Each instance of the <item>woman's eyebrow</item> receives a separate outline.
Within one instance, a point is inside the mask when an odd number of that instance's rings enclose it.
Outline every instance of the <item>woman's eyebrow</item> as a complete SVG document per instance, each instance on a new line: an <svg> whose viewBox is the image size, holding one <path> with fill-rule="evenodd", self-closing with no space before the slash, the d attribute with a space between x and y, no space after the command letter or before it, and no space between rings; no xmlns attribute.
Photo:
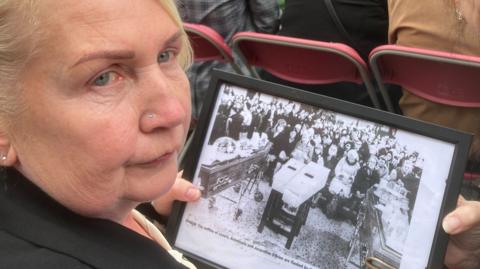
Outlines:
<svg viewBox="0 0 480 269"><path fill-rule="evenodd" d="M135 52L130 50L104 50L100 51L97 51L88 53L84 55L74 64L69 68L72 68L82 63L93 60L100 59L107 59L124 60L131 59L135 58Z"/></svg>
<svg viewBox="0 0 480 269"><path fill-rule="evenodd" d="M78 60L69 68L71 68L88 61L99 59L105 59L124 60L135 59L135 52L131 50L103 50L101 51L97 51L88 53L84 55ZM179 40L183 34L182 30L177 32L167 39L164 46L169 46Z"/></svg>
<svg viewBox="0 0 480 269"><path fill-rule="evenodd" d="M166 40L165 45L165 46L169 46L173 44L174 43L175 43L182 37L183 33L183 32L179 30L179 31L176 32Z"/></svg>

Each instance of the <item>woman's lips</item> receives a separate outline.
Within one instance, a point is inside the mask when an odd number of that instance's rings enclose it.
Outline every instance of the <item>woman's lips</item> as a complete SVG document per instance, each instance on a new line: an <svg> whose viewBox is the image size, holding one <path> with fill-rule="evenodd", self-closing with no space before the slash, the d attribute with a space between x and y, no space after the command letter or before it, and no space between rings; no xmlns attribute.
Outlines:
<svg viewBox="0 0 480 269"><path fill-rule="evenodd" d="M175 153L174 151L170 152L169 152L157 158L150 161L137 163L136 166L142 167L146 168L155 167L164 163L170 160L174 157Z"/></svg>

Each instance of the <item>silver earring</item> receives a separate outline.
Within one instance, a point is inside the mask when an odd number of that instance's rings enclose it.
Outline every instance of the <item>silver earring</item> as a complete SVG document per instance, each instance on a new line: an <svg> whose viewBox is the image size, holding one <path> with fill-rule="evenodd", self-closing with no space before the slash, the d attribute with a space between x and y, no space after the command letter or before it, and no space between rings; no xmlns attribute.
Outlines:
<svg viewBox="0 0 480 269"><path fill-rule="evenodd" d="M2 161L6 161L7 157L6 155L2 154L0 154L0 160Z"/></svg>

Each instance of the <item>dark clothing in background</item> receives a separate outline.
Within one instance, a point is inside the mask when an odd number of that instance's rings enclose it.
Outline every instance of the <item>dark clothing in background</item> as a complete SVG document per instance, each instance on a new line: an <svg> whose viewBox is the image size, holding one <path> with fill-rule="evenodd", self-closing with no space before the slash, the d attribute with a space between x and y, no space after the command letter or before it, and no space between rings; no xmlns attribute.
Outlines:
<svg viewBox="0 0 480 269"><path fill-rule="evenodd" d="M355 177L354 181L352 185L352 194L354 194L358 191L362 194L366 194L367 190L371 188L371 187L379 182L379 178L380 178L378 173L376 170L372 170L366 166L362 166L364 167L360 168Z"/></svg>
<svg viewBox="0 0 480 269"><path fill-rule="evenodd" d="M329 14L326 6L323 0L286 0L284 12L281 19L281 28L278 34L286 36L330 42L335 42L347 44L355 49L366 62L369 52L375 47L387 43L388 29L388 12L386 0L332 0L333 5L340 20L348 33L354 44L349 44L339 30ZM344 82L331 84L319 85L306 85L288 82L278 78L266 72L262 72L262 78L271 81L348 101L369 106L373 106L368 94L364 86L353 83Z"/></svg>
<svg viewBox="0 0 480 269"><path fill-rule="evenodd" d="M367 60L369 52L376 46L387 43L388 29L388 12L386 0L332 0L333 5L338 16L346 30L356 44L349 44L339 31L330 16L323 0L286 0L284 12L281 19L281 28L279 35L332 42L344 43L351 46L358 51L364 60Z"/></svg>

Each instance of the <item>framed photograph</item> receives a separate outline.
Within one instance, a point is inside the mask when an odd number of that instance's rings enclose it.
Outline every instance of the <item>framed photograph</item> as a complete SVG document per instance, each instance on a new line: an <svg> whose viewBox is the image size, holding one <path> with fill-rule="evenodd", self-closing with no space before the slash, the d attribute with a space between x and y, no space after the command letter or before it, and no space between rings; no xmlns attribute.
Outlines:
<svg viewBox="0 0 480 269"><path fill-rule="evenodd" d="M454 209L461 185L471 139L471 135L393 114L292 88L215 70L189 153L184 175L203 190L200 202L176 204L167 228L167 236L174 247L182 252L200 268L292 268L402 268L442 268L448 238L441 228L441 220L450 211Z"/></svg>

